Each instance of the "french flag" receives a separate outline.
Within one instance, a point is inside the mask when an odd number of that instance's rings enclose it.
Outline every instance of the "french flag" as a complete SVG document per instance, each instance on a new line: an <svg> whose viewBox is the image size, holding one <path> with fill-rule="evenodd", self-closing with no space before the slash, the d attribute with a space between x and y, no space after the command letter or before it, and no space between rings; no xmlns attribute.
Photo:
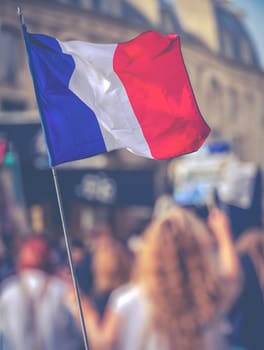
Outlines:
<svg viewBox="0 0 264 350"><path fill-rule="evenodd" d="M24 35L31 73L33 81L51 166L66 162L84 158L117 149L125 148L138 155L156 159L165 159L196 151L204 142L210 131L198 108L182 56L179 35L173 34L166 36L154 31L145 32L130 41L116 44L96 44L79 41L62 41L46 35L28 33L24 25Z"/></svg>

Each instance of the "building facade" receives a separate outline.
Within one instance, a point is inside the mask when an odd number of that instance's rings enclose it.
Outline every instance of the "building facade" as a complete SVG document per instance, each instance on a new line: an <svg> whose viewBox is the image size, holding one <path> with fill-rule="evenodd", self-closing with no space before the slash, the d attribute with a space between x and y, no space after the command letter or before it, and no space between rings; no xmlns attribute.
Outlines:
<svg viewBox="0 0 264 350"><path fill-rule="evenodd" d="M129 40L141 32L152 29L158 30L163 33L175 32L181 35L182 48L185 61L200 109L212 130L211 139L223 139L230 142L241 160L252 161L264 169L264 160L261 150L264 139L264 102L262 96L264 89L264 71L260 64L253 42L243 24L243 14L226 1L214 0L193 1L189 0L60 0L54 1L24 0L23 11L28 31L43 33L65 40L78 39L92 42L109 43ZM121 208L114 213L125 220L117 219L118 231L132 230L136 228L126 227L125 222L133 221L133 208L136 216L143 220L149 215L151 204L155 199L155 195L164 190L164 170L168 162L156 162L137 157L123 150L62 166L61 172L72 171L82 171L77 186L77 200L73 208L69 207L69 212L77 212L72 219L73 230L82 230L82 224L74 225L83 220L83 227L90 227L93 221L91 213L85 209L89 203L107 207L99 215L103 218L113 205ZM24 176L30 177L30 173L37 177L38 172L47 170L47 161L31 79L28 68L24 45L14 3L8 0L2 0L0 4L0 130L11 137L12 141L25 130L24 139L18 146L22 165L27 165L24 169ZM45 195L41 200L31 194L29 200L33 215L38 216L39 204L49 201ZM100 195L93 188L100 189L103 182L109 193L109 198L99 199ZM126 170L127 182L120 188L120 176L115 171ZM140 193L147 185L151 185L144 197L150 196L148 200L142 201ZM134 194L135 200L122 199L118 193L124 193L126 188L128 197ZM142 183L139 179L142 171L148 172L150 177ZM87 172L87 168L91 170L90 177L82 178ZM33 183L27 179L28 187ZM129 175L129 171L139 172ZM82 192L84 197L80 198Z"/></svg>

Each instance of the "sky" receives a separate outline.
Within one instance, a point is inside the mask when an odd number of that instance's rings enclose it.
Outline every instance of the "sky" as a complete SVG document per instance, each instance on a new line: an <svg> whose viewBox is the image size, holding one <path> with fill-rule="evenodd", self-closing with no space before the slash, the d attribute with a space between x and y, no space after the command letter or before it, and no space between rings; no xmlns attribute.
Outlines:
<svg viewBox="0 0 264 350"><path fill-rule="evenodd" d="M245 15L244 19L246 27L247 27L252 38L256 46L259 58L263 69L264 69L264 0L234 0L232 1L238 8L242 9Z"/></svg>

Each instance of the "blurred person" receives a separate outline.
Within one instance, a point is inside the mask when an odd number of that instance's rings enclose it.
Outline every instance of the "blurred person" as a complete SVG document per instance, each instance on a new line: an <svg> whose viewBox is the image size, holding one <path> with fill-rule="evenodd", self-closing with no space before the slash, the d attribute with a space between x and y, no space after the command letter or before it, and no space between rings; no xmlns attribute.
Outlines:
<svg viewBox="0 0 264 350"><path fill-rule="evenodd" d="M113 238L105 240L100 240L97 244L94 251L92 267L94 279L94 302L100 317L102 317L111 292L115 289L128 282L130 278L132 263L132 256L130 251L124 244Z"/></svg>
<svg viewBox="0 0 264 350"><path fill-rule="evenodd" d="M243 275L243 287L237 300L230 312L230 318L233 328L230 338L233 345L246 350L264 350L264 232L259 229L250 229L243 233L236 242L236 247L240 257L240 261Z"/></svg>
<svg viewBox="0 0 264 350"><path fill-rule="evenodd" d="M257 275L260 288L262 292L264 298L264 233L262 230L255 228L257 229L252 229L245 231L242 235L236 242L236 247L238 252L241 257L248 256L251 260Z"/></svg>
<svg viewBox="0 0 264 350"><path fill-rule="evenodd" d="M56 350L60 349L69 350L77 350L82 349L82 339L80 331L69 309L65 303L67 291L67 287L65 283L54 274L55 268L51 248L47 240L44 236L36 236L32 235L23 242L18 253L17 262L17 275L8 279L2 284L0 292L0 335L2 343L1 350Z"/></svg>
<svg viewBox="0 0 264 350"><path fill-rule="evenodd" d="M92 250L96 249L97 245L100 244L107 244L107 243L112 241L113 237L113 233L111 228L109 224L100 222L101 223L96 223L89 231L88 233L89 239L88 243L91 250Z"/></svg>
<svg viewBox="0 0 264 350"><path fill-rule="evenodd" d="M155 218L161 217L165 213L173 207L175 206L175 201L172 195L167 194L163 194L159 196L155 202L153 210L152 217Z"/></svg>
<svg viewBox="0 0 264 350"><path fill-rule="evenodd" d="M219 262L215 263L214 246L207 226L191 212L186 209L174 207L165 214L152 222L144 233L144 240L138 252L137 271L137 279L133 282L111 294L100 335L102 349L127 350L221 350L228 349L228 345L225 340L225 325L222 320L225 312L229 308L234 297L234 292L238 277L238 262L233 246L227 218L223 213L216 209L212 210L209 216L209 224L214 234L214 239L218 245L218 254ZM222 264L219 272L218 263Z"/></svg>
<svg viewBox="0 0 264 350"><path fill-rule="evenodd" d="M110 236L105 239L104 235L102 240L100 236L93 247L94 249L92 259L93 282L94 282L92 295L88 297L82 293L80 294L89 343L93 350L107 350L106 345L101 345L101 323L108 300L110 295L115 289L128 282L131 273L132 255L126 246L122 243ZM75 302L75 294L73 288L70 293L67 293L67 304L70 308L80 326L79 319L79 311ZM76 258L72 258L77 262Z"/></svg>
<svg viewBox="0 0 264 350"><path fill-rule="evenodd" d="M2 239L2 237L0 237L0 283L8 277L15 273L15 269L13 259L13 257L10 252L8 248L8 245L5 239Z"/></svg>
<svg viewBox="0 0 264 350"><path fill-rule="evenodd" d="M86 247L84 243L79 239L74 239L71 244L71 249L74 267L75 267L76 275L81 291L87 296L91 294L92 289L93 285L92 266L92 257L90 252Z"/></svg>

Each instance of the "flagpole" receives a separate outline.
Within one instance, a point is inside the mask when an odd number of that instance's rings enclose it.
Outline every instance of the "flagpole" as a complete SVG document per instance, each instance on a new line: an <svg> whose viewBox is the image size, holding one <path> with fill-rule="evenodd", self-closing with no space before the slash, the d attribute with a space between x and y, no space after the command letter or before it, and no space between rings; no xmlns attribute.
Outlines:
<svg viewBox="0 0 264 350"><path fill-rule="evenodd" d="M21 6L18 6L17 9L17 14L19 17L21 27L22 26L26 23L24 21L24 17L23 15Z"/></svg>
<svg viewBox="0 0 264 350"><path fill-rule="evenodd" d="M85 346L85 350L90 350L87 333L85 325L84 317L81 302L80 294L76 275L74 270L71 250L69 236L66 228L64 211L63 209L60 191L57 176L56 170L54 166L51 167L55 186L60 215L61 219L65 242L68 258L71 274L72 279L75 293L76 300L78 307L79 314L82 332L84 344ZM24 17L22 11L21 6L17 6L17 13L19 17L21 27L23 33L23 28L25 24Z"/></svg>
<svg viewBox="0 0 264 350"><path fill-rule="evenodd" d="M89 350L89 346L87 334L85 324L81 301L76 275L74 270L73 263L72 255L70 245L69 238L66 227L65 221L65 217L61 199L61 195L58 182L56 168L53 166L51 167L55 186L57 198L62 224L65 242L70 268L73 284L75 292L76 300L78 305L78 309L80 318L82 331L83 335L83 338L85 346L85 350Z"/></svg>

